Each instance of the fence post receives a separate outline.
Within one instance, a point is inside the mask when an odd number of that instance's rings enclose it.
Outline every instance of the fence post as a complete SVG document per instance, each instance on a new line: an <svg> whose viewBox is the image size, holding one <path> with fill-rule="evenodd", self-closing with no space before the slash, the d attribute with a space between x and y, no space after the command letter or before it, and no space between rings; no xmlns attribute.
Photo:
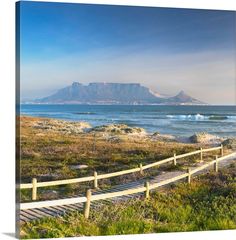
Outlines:
<svg viewBox="0 0 236 240"><path fill-rule="evenodd" d="M218 156L215 157L214 170L216 172L218 172Z"/></svg>
<svg viewBox="0 0 236 240"><path fill-rule="evenodd" d="M149 187L150 185L148 181L147 182L146 181L144 185L146 188L145 197L147 200L150 196L150 191Z"/></svg>
<svg viewBox="0 0 236 240"><path fill-rule="evenodd" d="M141 163L140 162L139 168L140 166L140 174L143 175L143 167Z"/></svg>
<svg viewBox="0 0 236 240"><path fill-rule="evenodd" d="M87 200L84 204L84 216L87 220L89 217L90 210L91 198L92 194L90 189L89 188L86 192L86 196Z"/></svg>
<svg viewBox="0 0 236 240"><path fill-rule="evenodd" d="M98 188L98 184L97 173L98 172L94 171L94 187L95 189Z"/></svg>
<svg viewBox="0 0 236 240"><path fill-rule="evenodd" d="M221 143L221 157L223 157L224 153L223 145Z"/></svg>
<svg viewBox="0 0 236 240"><path fill-rule="evenodd" d="M36 200L37 198L37 180L38 179L34 178L32 180L32 200Z"/></svg>
<svg viewBox="0 0 236 240"><path fill-rule="evenodd" d="M203 150L204 149L200 148L200 159L202 162L203 158Z"/></svg>
<svg viewBox="0 0 236 240"><path fill-rule="evenodd" d="M187 170L188 175L187 180L189 185L191 182L191 169L189 167Z"/></svg>
<svg viewBox="0 0 236 240"><path fill-rule="evenodd" d="M174 159L173 162L176 167L176 153L174 153L174 157L173 155Z"/></svg>

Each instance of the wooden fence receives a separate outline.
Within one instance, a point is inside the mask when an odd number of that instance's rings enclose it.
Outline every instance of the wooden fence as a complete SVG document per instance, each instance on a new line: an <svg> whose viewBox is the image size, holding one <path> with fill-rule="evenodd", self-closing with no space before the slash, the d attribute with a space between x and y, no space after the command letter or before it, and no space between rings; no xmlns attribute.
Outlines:
<svg viewBox="0 0 236 240"><path fill-rule="evenodd" d="M128 195L139 193L145 193L145 197L149 199L150 191L158 188L185 178L190 185L191 181L192 175L214 165L214 169L217 173L219 166L219 162L227 158L232 157L236 155L235 152L228 155L218 158L216 155L216 159L199 167L193 169L187 168L187 172L172 178L150 185L148 181L146 181L143 187L133 188L115 192L105 193L92 195L90 188L86 192L86 196L82 197L79 197L63 199L37 202L23 203L20 204L20 209L22 210L38 208L65 205L80 203L84 203L84 215L87 219L89 215L91 201L96 201L101 200Z"/></svg>
<svg viewBox="0 0 236 240"><path fill-rule="evenodd" d="M203 160L203 153L206 152L220 150L220 155L223 156L224 154L223 145L220 145L222 146L212 148L204 149L200 148L199 150L179 155L174 154L173 157L169 157L169 158L152 163L144 166L141 164L136 168L109 173L102 174L98 175L99 174L95 171L93 176L91 176L79 178L60 180L43 182L37 182L37 178L33 178L31 183L20 184L20 189L32 189L32 199L33 201L37 200L37 188L42 187L54 186L61 185L77 183L92 181L94 182L94 188L98 188L98 180L124 175L132 173L139 172L142 174L144 173L144 170L158 166L172 161L175 166L177 163L177 159L180 159L189 156L200 154L200 160Z"/></svg>

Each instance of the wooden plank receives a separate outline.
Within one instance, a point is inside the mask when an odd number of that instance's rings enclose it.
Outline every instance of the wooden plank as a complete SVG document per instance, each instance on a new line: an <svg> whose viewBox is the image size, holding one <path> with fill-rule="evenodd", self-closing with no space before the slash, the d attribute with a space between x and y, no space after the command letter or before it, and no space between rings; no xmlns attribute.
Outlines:
<svg viewBox="0 0 236 240"><path fill-rule="evenodd" d="M133 182L129 182L124 184L120 184L115 186L117 188L124 188L122 187L126 186L130 188L134 187L135 186L136 186L141 183L142 184L143 183L145 179L141 179L139 180L134 180Z"/></svg>
<svg viewBox="0 0 236 240"><path fill-rule="evenodd" d="M99 190L92 193L94 194L101 194L105 193L118 192L124 189L134 188L138 186L138 185L142 186L142 184L140 184L137 182L134 182L125 184L121 185L117 185L113 187L115 188L104 189L106 190Z"/></svg>
<svg viewBox="0 0 236 240"><path fill-rule="evenodd" d="M222 148L220 147L213 147L215 148L204 149L201 151L206 152L212 151L219 150Z"/></svg>
<svg viewBox="0 0 236 240"><path fill-rule="evenodd" d="M119 192L125 190L131 189L138 188L143 186L143 184L137 184L139 185L135 185L131 187L126 186L117 188L116 191L110 191L109 193L115 192Z"/></svg>
<svg viewBox="0 0 236 240"><path fill-rule="evenodd" d="M104 193L107 192L113 192L111 191L116 192L126 189L135 188L137 188L139 186L143 186L144 181L140 182L134 182L122 185L115 186L115 188L112 188L107 191L102 192Z"/></svg>
<svg viewBox="0 0 236 240"><path fill-rule="evenodd" d="M137 172L141 171L140 170L140 168L132 168L134 169L130 169L116 172L106 174L102 174L97 176L97 179L102 179L109 178L113 177L127 174Z"/></svg>
<svg viewBox="0 0 236 240"><path fill-rule="evenodd" d="M182 174L170 179L165 180L155 184L151 185L150 185L149 189L152 190L161 186L163 186L173 182L175 182L179 180L187 177L189 175L186 173L184 174Z"/></svg>
<svg viewBox="0 0 236 240"><path fill-rule="evenodd" d="M71 208L70 205L64 205L59 207L63 208L66 212L68 212L73 210L75 210Z"/></svg>
<svg viewBox="0 0 236 240"><path fill-rule="evenodd" d="M93 193L93 195L104 194L119 192L125 190L129 190L127 189L141 187L144 185L140 184L134 184L136 185L129 186L123 185L125 186L118 186L120 187L114 186L116 187L106 190L97 192L97 191Z"/></svg>
<svg viewBox="0 0 236 240"><path fill-rule="evenodd" d="M123 190L131 189L129 188L124 187L120 189L121 188L114 187L116 188L112 188L106 191L96 192L93 193L93 196L98 195L107 194L121 192Z"/></svg>
<svg viewBox="0 0 236 240"><path fill-rule="evenodd" d="M79 208L83 208L83 204L85 203L79 203L75 204L72 204L78 207Z"/></svg>
<svg viewBox="0 0 236 240"><path fill-rule="evenodd" d="M157 166L163 164L174 160L174 157L172 157L162 160L149 164L142 167L143 170Z"/></svg>
<svg viewBox="0 0 236 240"><path fill-rule="evenodd" d="M71 208L71 210L77 211L81 209L77 207L79 206L71 205L66 205Z"/></svg>
<svg viewBox="0 0 236 240"><path fill-rule="evenodd" d="M195 168L191 171L192 174L196 173L209 167L214 164L215 161L211 161L213 162L210 162L199 167Z"/></svg>
<svg viewBox="0 0 236 240"><path fill-rule="evenodd" d="M28 222L27 221L23 219L21 219L19 220L20 224L24 224Z"/></svg>
<svg viewBox="0 0 236 240"><path fill-rule="evenodd" d="M43 182L39 182L37 183L37 187L53 186L60 185L70 184L74 183L78 183L90 181L94 180L94 176L90 176L88 177L79 178L71 179L60 180L54 181Z"/></svg>
<svg viewBox="0 0 236 240"><path fill-rule="evenodd" d="M70 211L73 211L77 209L74 205L74 208L72 204L68 205L63 205L67 207L66 208Z"/></svg>
<svg viewBox="0 0 236 240"><path fill-rule="evenodd" d="M199 150L192 152L179 155L176 155L176 159L178 159L193 155L199 154L201 151Z"/></svg>
<svg viewBox="0 0 236 240"><path fill-rule="evenodd" d="M222 157L218 158L218 161L221 161L234 156L236 157L236 152L233 152L233 153L226 155Z"/></svg>
<svg viewBox="0 0 236 240"><path fill-rule="evenodd" d="M86 197L77 197L75 198L60 199L56 200L42 201L36 202L24 203L20 203L20 209L22 210L26 209L39 208L53 206L57 206L69 204L79 203L86 202Z"/></svg>
<svg viewBox="0 0 236 240"><path fill-rule="evenodd" d="M53 213L52 214L55 216L56 214L56 216L61 215L61 211L59 211L59 210L52 207L48 207L44 208L39 208L45 211L49 211Z"/></svg>
<svg viewBox="0 0 236 240"><path fill-rule="evenodd" d="M38 209L31 209L34 210L38 210L45 213L46 214L47 214L52 217L54 217L58 215L57 212L56 212L51 209L45 208L42 208Z"/></svg>
<svg viewBox="0 0 236 240"><path fill-rule="evenodd" d="M111 200L113 199L105 199L100 201L100 202L104 204L111 204L113 202Z"/></svg>
<svg viewBox="0 0 236 240"><path fill-rule="evenodd" d="M21 215L29 219L30 220L35 220L36 218L37 217L33 216L26 211L21 211Z"/></svg>
<svg viewBox="0 0 236 240"><path fill-rule="evenodd" d="M37 218L47 217L51 217L52 216L44 212L37 209L30 209L26 211L31 214L36 214L34 215L38 217Z"/></svg>
<svg viewBox="0 0 236 240"><path fill-rule="evenodd" d="M30 219L21 214L20 215L20 221L28 222Z"/></svg>
<svg viewBox="0 0 236 240"><path fill-rule="evenodd" d="M65 214L65 211L61 209L56 208L58 207L53 206L53 207L50 208L56 212L56 216L61 216Z"/></svg>
<svg viewBox="0 0 236 240"><path fill-rule="evenodd" d="M65 212L69 211L68 210L67 205L62 205L58 206L54 206L53 208L55 208Z"/></svg>
<svg viewBox="0 0 236 240"><path fill-rule="evenodd" d="M33 187L33 184L31 183L23 183L25 184L20 184L20 189L29 189Z"/></svg>
<svg viewBox="0 0 236 240"><path fill-rule="evenodd" d="M54 206L51 208L58 210L60 212L65 213L67 211L64 207L63 209L63 206Z"/></svg>
<svg viewBox="0 0 236 240"><path fill-rule="evenodd" d="M110 198L117 197L121 196L126 195L132 194L140 192L144 192L146 188L145 187L142 187L138 188L125 190L118 192L114 192L110 193L100 194L92 195L91 200L92 201L104 199Z"/></svg>

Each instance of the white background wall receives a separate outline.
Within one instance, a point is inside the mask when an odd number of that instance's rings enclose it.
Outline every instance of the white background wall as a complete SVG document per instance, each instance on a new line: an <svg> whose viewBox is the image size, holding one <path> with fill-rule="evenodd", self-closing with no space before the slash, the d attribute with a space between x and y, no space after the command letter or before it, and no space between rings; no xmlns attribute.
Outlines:
<svg viewBox="0 0 236 240"><path fill-rule="evenodd" d="M14 236L15 226L15 0L0 0L0 153L0 211L0 240L10 239ZM129 5L152 6L179 7L209 9L215 9L236 10L236 0L92 0L88 1L84 0L63 1L59 0L55 1L51 0L51 2L73 2L96 3L123 4ZM236 235L236 230L230 231L216 231L206 232L184 233L140 235L124 237L126 239L145 240L156 239L160 240L165 239L186 240L185 239L197 240L202 239L234 239ZM108 237L88 238L91 239L124 239L123 235L114 237ZM76 239L88 239L86 238L73 238Z"/></svg>

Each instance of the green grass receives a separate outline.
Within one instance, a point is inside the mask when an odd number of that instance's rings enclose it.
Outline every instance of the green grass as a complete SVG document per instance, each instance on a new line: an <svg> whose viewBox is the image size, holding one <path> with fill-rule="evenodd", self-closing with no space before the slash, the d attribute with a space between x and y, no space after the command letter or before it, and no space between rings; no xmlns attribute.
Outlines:
<svg viewBox="0 0 236 240"><path fill-rule="evenodd" d="M190 186L185 183L181 183L174 185L167 189L157 192L151 194L151 198L147 200L139 199L124 203L103 206L99 211L91 210L90 219L86 220L80 212L74 212L62 217L45 219L25 224L21 229L22 237L27 238L66 237L79 236L133 234L184 231L218 230L219 229L236 229L236 166L232 165L229 169L222 171L218 174L214 173L206 174L195 179Z"/></svg>

